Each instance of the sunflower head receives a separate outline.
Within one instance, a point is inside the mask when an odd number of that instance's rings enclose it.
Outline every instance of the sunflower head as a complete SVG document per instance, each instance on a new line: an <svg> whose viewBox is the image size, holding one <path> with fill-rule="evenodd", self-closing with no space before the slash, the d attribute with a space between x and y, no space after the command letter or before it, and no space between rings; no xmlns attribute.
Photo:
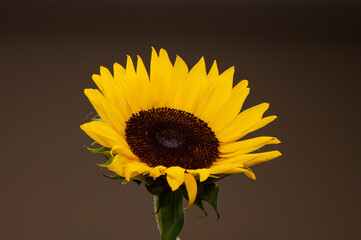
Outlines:
<svg viewBox="0 0 361 240"><path fill-rule="evenodd" d="M122 179L127 182L132 180L145 183L149 191L156 195L180 189L188 201L188 207L195 203L203 209L202 200L208 201L210 195L217 195L218 189L214 182L231 174L243 172L247 176L255 180L255 176L250 167L256 164L273 159L281 155L280 151L272 151L260 153L252 153L265 145L281 143L277 138L265 136L242 140L247 134L261 128L274 120L276 116L262 117L270 104L264 103L242 111L242 105L249 93L248 80L243 80L233 87L233 66L220 75L215 60L209 72L207 72L203 57L190 71L182 59L177 55L174 65L169 59L167 52L161 48L159 55L153 48L149 75L139 55L135 69L132 59L128 56L125 68L115 62L112 75L107 68L101 67L99 75L93 75L93 79L99 89L85 89L85 93L99 115L97 119L81 125L81 129L103 147L90 150L107 156L108 162L100 165L115 173L111 178ZM212 204L214 208L218 211L216 204Z"/></svg>

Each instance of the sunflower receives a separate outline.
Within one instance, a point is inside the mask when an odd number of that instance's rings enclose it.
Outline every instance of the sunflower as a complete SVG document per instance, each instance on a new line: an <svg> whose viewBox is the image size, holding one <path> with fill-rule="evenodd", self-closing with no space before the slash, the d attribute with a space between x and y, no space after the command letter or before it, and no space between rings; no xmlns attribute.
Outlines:
<svg viewBox="0 0 361 240"><path fill-rule="evenodd" d="M100 67L100 75L93 74L92 78L99 89L85 89L85 94L101 118L81 125L81 129L99 144L110 150L112 157L106 168L129 181L140 176L145 176L155 180L164 177L173 192L184 184L188 195L188 203L187 208L194 203L197 193L197 182L201 183L210 178L218 178L225 175L243 172L247 177L255 179L255 175L249 167L253 165L273 159L281 155L280 151L273 151L258 153L251 153L267 144L279 144L279 140L273 137L259 137L242 140L247 134L263 127L274 120L276 116L263 117L264 112L269 108L269 103L263 103L245 110L241 111L242 106L249 93L248 80L243 80L233 87L234 66L219 75L216 60L207 74L204 57L190 70L182 59L178 55L173 65L170 60L166 51L162 49L158 53L152 48L150 71L149 76L142 60L138 55L136 69L130 56L127 56L126 68L115 62L113 75L104 67Z"/></svg>

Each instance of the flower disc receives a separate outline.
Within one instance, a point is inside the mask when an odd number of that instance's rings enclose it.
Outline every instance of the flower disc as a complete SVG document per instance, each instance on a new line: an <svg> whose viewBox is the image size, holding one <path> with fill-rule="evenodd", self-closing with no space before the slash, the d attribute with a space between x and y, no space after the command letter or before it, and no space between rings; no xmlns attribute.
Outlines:
<svg viewBox="0 0 361 240"><path fill-rule="evenodd" d="M163 107L161 108L153 108L149 110L143 110L137 113L133 114L131 118L126 122L126 127L125 132L126 140L134 154L143 162L152 167L161 165L167 167L177 166L187 169L192 169L209 168L216 160L219 156L219 142L211 128L203 121L192 114L185 111Z"/></svg>

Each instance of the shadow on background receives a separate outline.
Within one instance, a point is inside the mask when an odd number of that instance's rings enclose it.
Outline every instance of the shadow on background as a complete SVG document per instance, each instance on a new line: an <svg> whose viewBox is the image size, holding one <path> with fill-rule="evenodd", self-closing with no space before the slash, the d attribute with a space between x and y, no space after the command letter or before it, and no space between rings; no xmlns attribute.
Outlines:
<svg viewBox="0 0 361 240"><path fill-rule="evenodd" d="M90 75L98 73L100 64L111 69L114 62L125 63L126 53L135 58L138 53L147 65L150 60L150 47L165 48L173 61L178 53L191 67L204 55L208 69L215 58L222 72L232 65L236 66L235 81L250 80L251 93L245 104L246 108L262 102L271 102L267 115L277 114L279 119L254 135L277 136L284 143L266 149L280 149L283 154L281 158L254 167L258 181L252 181L239 174L222 180L220 198L221 218L218 222L212 211L207 218L197 218L203 214L195 206L188 210L185 227L181 239L312 239L355 239L359 238L360 194L359 162L360 110L360 5L356 2L326 2L247 1L242 3L236 1L212 1L178 2L106 1L72 1L41 1L33 3L3 1L1 5L0 28L1 32L0 45L1 86L0 103L2 112L1 125L2 164L0 209L2 217L0 227L3 239L159 239L153 212L152 198L144 188L131 183L125 186L104 178L96 164L105 161L99 156L94 156L83 148L92 142L80 129L79 125L87 121L88 114L94 112L83 93L84 88L95 87Z"/></svg>

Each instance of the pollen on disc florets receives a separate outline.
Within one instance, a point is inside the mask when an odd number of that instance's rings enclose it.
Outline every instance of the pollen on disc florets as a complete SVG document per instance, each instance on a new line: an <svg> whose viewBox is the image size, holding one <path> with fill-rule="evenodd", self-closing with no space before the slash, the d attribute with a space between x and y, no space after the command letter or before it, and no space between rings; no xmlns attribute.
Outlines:
<svg viewBox="0 0 361 240"><path fill-rule="evenodd" d="M132 115L130 119L126 122L126 127L125 132L126 140L132 151L141 161L152 167L161 165L167 167L178 166L187 169L209 168L212 164L219 156L219 142L211 128L203 121L192 114L185 111L164 107L160 108L153 108L149 110L143 110Z"/></svg>

